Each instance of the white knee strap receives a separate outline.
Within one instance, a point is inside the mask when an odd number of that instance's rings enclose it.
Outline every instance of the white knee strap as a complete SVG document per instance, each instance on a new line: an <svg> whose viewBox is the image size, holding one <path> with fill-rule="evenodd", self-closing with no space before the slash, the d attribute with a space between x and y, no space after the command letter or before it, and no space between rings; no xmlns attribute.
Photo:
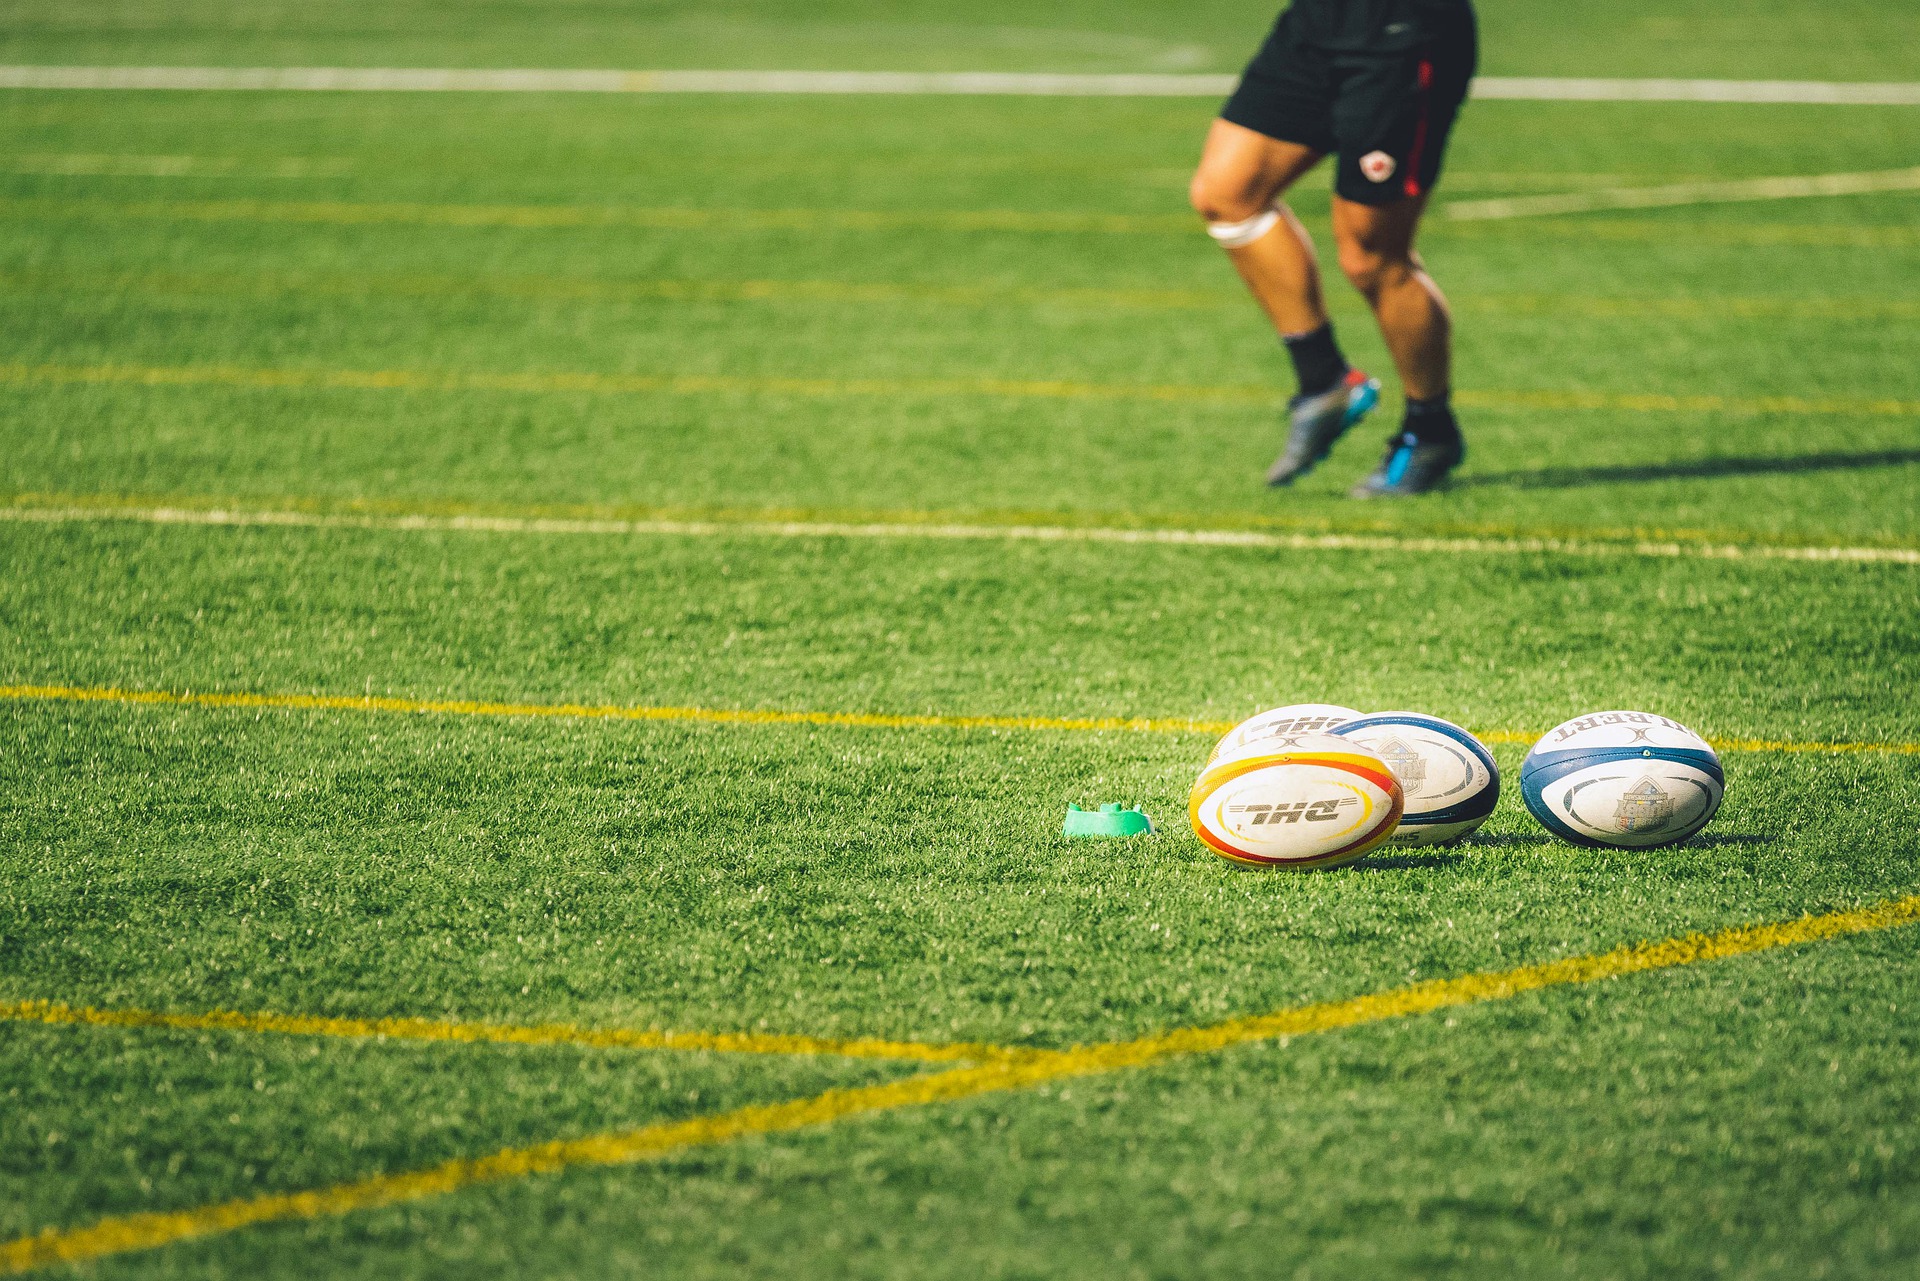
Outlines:
<svg viewBox="0 0 1920 1281"><path fill-rule="evenodd" d="M1281 215L1277 208L1270 208L1242 222L1208 222L1207 233L1225 249L1237 249L1249 246L1264 236L1279 222Z"/></svg>

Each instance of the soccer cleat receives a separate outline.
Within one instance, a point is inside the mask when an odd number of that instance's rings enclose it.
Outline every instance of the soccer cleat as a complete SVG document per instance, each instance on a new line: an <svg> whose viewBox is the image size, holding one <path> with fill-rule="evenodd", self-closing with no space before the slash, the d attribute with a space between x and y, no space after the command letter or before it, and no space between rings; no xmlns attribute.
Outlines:
<svg viewBox="0 0 1920 1281"><path fill-rule="evenodd" d="M1351 496L1358 498L1409 496L1427 493L1441 486L1451 472L1465 457L1465 444L1458 440L1446 443L1422 443L1412 433L1400 432L1389 440L1386 452L1376 470L1351 490Z"/></svg>
<svg viewBox="0 0 1920 1281"><path fill-rule="evenodd" d="M1266 481L1269 486L1287 485L1325 459L1341 436L1376 406L1382 385L1358 369L1350 369L1341 384L1321 394L1296 396L1289 403L1289 433L1285 449L1267 473Z"/></svg>

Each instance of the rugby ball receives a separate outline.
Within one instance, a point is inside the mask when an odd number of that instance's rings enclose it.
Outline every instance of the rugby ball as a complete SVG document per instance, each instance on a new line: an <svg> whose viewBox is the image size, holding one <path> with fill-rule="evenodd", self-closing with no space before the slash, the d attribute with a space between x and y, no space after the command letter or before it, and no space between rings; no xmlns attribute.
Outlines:
<svg viewBox="0 0 1920 1281"><path fill-rule="evenodd" d="M1521 767L1521 791L1528 810L1551 832L1580 846L1640 849L1671 845L1695 835L1715 816L1724 795L1724 776L1719 759L1709 744L1687 727L1660 715L1633 711L1611 711L1577 717L1554 728L1534 745Z"/></svg>
<svg viewBox="0 0 1920 1281"><path fill-rule="evenodd" d="M1476 829L1494 812L1500 792L1499 769L1489 749L1467 730L1443 719L1414 712L1387 712L1366 715L1336 727L1332 734L1358 744L1381 757L1402 787L1406 810L1389 843L1398 846L1428 846L1454 842Z"/></svg>
<svg viewBox="0 0 1920 1281"><path fill-rule="evenodd" d="M1402 817L1403 791L1382 759L1353 742L1325 734L1305 733L1271 741L1270 751L1250 751L1211 763L1203 770L1190 795L1189 814L1195 832L1208 847L1226 859L1245 866L1302 870L1335 866L1358 859L1386 841Z"/></svg>
<svg viewBox="0 0 1920 1281"><path fill-rule="evenodd" d="M1262 712L1238 724L1219 740L1209 759L1210 763L1261 749L1266 744L1300 733L1326 733L1336 726L1360 716L1356 710L1335 705L1310 703L1283 706Z"/></svg>

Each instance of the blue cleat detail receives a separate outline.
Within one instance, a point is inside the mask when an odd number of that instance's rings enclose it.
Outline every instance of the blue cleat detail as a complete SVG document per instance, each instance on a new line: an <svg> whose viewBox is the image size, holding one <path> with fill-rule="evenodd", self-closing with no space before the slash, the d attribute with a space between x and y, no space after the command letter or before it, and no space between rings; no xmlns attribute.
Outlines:
<svg viewBox="0 0 1920 1281"><path fill-rule="evenodd" d="M1287 485L1322 461L1345 432L1365 417L1380 401L1381 384L1358 369L1350 369L1341 384L1325 392L1310 396L1295 396L1289 403L1289 434L1284 451L1266 475L1269 486Z"/></svg>
<svg viewBox="0 0 1920 1281"><path fill-rule="evenodd" d="M1350 491L1354 498L1413 496L1430 492L1444 484L1450 472L1465 459L1465 445L1459 441L1444 443L1420 442L1412 433L1402 432L1391 438L1381 462L1371 474Z"/></svg>

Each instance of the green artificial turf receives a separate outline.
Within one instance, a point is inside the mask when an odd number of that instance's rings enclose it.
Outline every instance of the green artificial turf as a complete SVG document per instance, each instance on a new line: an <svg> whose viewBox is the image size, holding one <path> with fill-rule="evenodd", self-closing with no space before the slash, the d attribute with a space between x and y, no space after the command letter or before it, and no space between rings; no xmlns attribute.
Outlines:
<svg viewBox="0 0 1920 1281"><path fill-rule="evenodd" d="M4 1231L10 1239L50 1223L86 1221L106 1205L175 1208L263 1193L295 1191L383 1171L402 1171L506 1145L527 1145L765 1102L902 1075L900 1067L835 1059L353 1043L191 1032L87 1030L82 1054L71 1030L36 1028L11 1032L0 1045L7 1099L3 1125Z"/></svg>
<svg viewBox="0 0 1920 1281"><path fill-rule="evenodd" d="M1460 375L1475 452L1448 508L1355 512L1341 495L1378 448L1371 423L1283 504L1256 483L1277 445L1274 407L1289 389L1285 364L1230 273L1183 212L1183 176L1210 103L1140 101L414 98L150 96L128 135L124 97L39 95L17 143L27 157L183 156L232 162L195 178L27 172L0 181L0 277L11 286L0 323L12 361L28 366L562 375L579 374L883 381L881 391L420 392L7 383L21 417L41 425L0 459L0 484L14 491L703 507L1058 511L1401 525L1632 526L1831 539L1919 538L1912 301L1900 285L1919 252L1908 195L1884 195L1493 223L1435 223L1426 254L1460 306ZM1834 157L1834 108L1609 106L1600 130L1588 105L1477 103L1452 161L1473 198L1589 186L1900 167L1910 160L1911 109L1846 108L1847 154ZM626 212L712 210L715 228L436 226L415 207ZM323 177L265 178L246 148L206 144L240 110L269 113L282 152L346 168ZM959 211L1130 216L1123 230L962 230L910 221ZM1710 395L1749 403L1715 411L1538 408L1515 396L1543 393ZM1384 372L1387 360L1348 290L1336 289L1337 316L1357 360ZM1090 389L1074 399L969 392L952 381L1070 382ZM909 220L880 232L831 223L846 208ZM1810 415L1765 405L1781 395L1844 402ZM1793 232L1814 243L1755 246L1754 234ZM737 297L741 282L775 285L773 298ZM1904 410L1848 413L1853 402L1892 402ZM1325 239L1319 195L1302 200ZM802 211L767 227L763 210ZM1192 388L1171 401L1140 390Z"/></svg>
<svg viewBox="0 0 1920 1281"><path fill-rule="evenodd" d="M346 0L324 6L272 0L112 0L76 8L9 0L0 9L0 55L13 62L230 65L734 67L974 71L1169 72L1238 71L1276 10L1260 0L1204 0L1169 6L1146 0L971 0L963 7L923 0L835 0L801 6L789 0L715 0L696 6L664 0L549 0L545 3ZM1756 76L1791 68L1805 78L1902 80L1920 73L1908 13L1888 0L1836 0L1814 8L1792 0L1745 0L1736 13L1712 0L1670 0L1655 10L1616 1L1570 6L1539 0L1478 0L1489 52L1483 69L1496 75Z"/></svg>
<svg viewBox="0 0 1920 1281"><path fill-rule="evenodd" d="M0 1001L1075 1046L1920 891L1920 570L1908 563L1648 557L1617 548L1634 531L1732 546L1920 547L1917 197L1904 193L1451 222L1448 201L1911 166L1916 108L1476 102L1463 120L1423 249L1455 303L1469 463L1446 495L1386 506L1344 499L1393 421L1394 399L1295 492L1261 489L1291 379L1271 337L1183 205L1210 100L0 92L0 504L94 510L59 522L0 520L0 684L933 716L1231 719L1289 700L1414 708L1494 732L1508 794L1470 842L1303 876L1246 874L1205 853L1182 813L1206 733L709 723L0 700ZM89 1264L97 1276L1897 1276L1917 1273L1913 927L676 1154L651 1164L534 1177L345 1217L263 1226ZM287 1190L898 1078L922 1068L870 1060L331 1039L0 1022L0 1238ZM153 6L0 6L3 62L1211 71L1237 66L1272 15L1252 5L823 5ZM1903 4L1586 6L1487 0L1487 70L1498 74L1920 79ZM153 525L115 505L340 512L779 517L1568 536L1617 542L1612 553L1267 549L1074 542ZM1701 838L1651 854L1578 850L1548 838L1518 801L1519 735L1620 705L1666 712L1720 739L1869 744L1866 752L1729 751L1727 807ZM1112 845L1059 836L1066 804L1143 803L1163 830ZM1355 359L1389 372L1361 307L1335 279L1334 312ZM397 387L263 386L286 373L404 376ZM1326 249L1323 178L1298 201Z"/></svg>
<svg viewBox="0 0 1920 1281"><path fill-rule="evenodd" d="M543 1185L514 1185L344 1221L277 1227L100 1269L103 1276L228 1276L308 1266L318 1256L347 1276L691 1275L1267 1277L1488 1276L1716 1277L1905 1276L1915 1268L1914 981L1910 939L1885 938L1387 1026L1235 1052L1212 1060L931 1111L895 1114L779 1142L757 1142L632 1170L578 1172ZM499 1220L529 1225L523 1236L492 1230Z"/></svg>

